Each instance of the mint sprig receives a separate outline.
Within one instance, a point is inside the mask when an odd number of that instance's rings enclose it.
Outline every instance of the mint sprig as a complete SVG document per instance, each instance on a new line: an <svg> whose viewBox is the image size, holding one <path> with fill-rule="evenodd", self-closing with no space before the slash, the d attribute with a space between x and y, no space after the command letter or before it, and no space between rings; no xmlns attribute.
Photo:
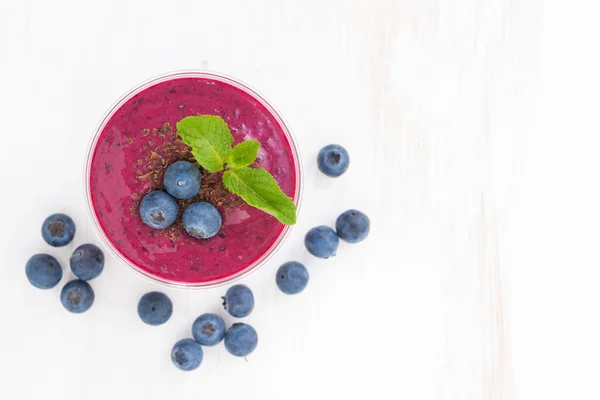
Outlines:
<svg viewBox="0 0 600 400"><path fill-rule="evenodd" d="M177 123L177 133L192 149L192 154L201 166L212 173L224 170L223 182L229 191L241 197L246 203L275 217L281 222L287 225L296 224L296 207L292 199L282 192L274 177L267 171L261 168L252 168L248 167L257 158L260 143L253 140L244 141L232 148L233 138L225 121L217 116L202 115L186 117Z"/></svg>

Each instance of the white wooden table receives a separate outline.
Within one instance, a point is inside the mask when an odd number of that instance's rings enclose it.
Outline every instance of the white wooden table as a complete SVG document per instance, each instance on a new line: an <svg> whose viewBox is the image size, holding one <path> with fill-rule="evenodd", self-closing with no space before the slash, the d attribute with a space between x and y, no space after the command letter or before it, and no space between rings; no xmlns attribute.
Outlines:
<svg viewBox="0 0 600 400"><path fill-rule="evenodd" d="M2 225L0 232L0 399L454 399L600 399L599 260L600 215L598 118L600 83L598 6L586 1L484 0L364 0L150 1L0 0L0 114L3 120L0 162ZM165 290L176 304L173 317L166 325L151 329L138 320L135 307L141 294L156 287L108 259L104 274L93 283L97 298L92 310L79 316L66 313L58 299L60 286L47 292L33 289L25 280L24 265L31 254L44 251L56 256L66 269L63 284L70 276L67 259L76 244L98 242L86 217L81 178L86 147L100 117L114 100L136 83L165 71L202 67L236 76L256 87L278 106L296 133L304 158L306 189L302 214L290 238L269 264L243 281L253 288L258 305L248 320L259 331L259 348L246 361L229 356L222 346L206 348L203 366L188 374L175 369L168 358L174 341L189 336L192 320L201 313L220 310L221 289L192 292ZM331 224L340 212L351 207L367 212L373 223L369 240L359 245L342 245L335 260L316 260L308 255L302 244L304 233L314 225ZM54 211L72 214L78 226L77 240L65 249L50 249L39 236L41 221ZM294 259L305 262L311 272L311 283L303 295L285 298L274 285L274 272L281 263ZM325 178L316 168L315 155L323 145L338 141L349 150L353 161L346 175L336 180Z"/></svg>

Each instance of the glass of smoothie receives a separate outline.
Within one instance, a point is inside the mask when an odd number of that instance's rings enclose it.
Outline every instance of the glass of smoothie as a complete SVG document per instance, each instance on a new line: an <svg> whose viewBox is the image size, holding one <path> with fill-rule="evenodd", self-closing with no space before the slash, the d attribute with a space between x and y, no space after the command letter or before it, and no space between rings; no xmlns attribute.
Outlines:
<svg viewBox="0 0 600 400"><path fill-rule="evenodd" d="M266 98L241 81L218 73L202 71L185 71L162 75L135 87L114 104L101 121L89 147L85 168L85 185L87 208L95 230L110 252L123 264L135 272L158 283L184 288L207 288L229 283L255 270L262 265L279 249L291 229L263 211L252 207L227 191L221 181L221 173L210 174L202 169L202 186L197 196L187 200L178 200L179 215L175 223L167 229L156 230L143 223L139 214L139 204L144 195L153 190L164 190L163 177L165 169L172 163L179 160L195 162L188 146L181 141L176 132L176 123L185 117L196 115L215 115L225 119L234 138L234 145L249 138L261 143L259 154L253 166L263 168L271 173L284 193L293 199L299 210L302 191L302 173L299 151L288 125ZM189 236L181 223L181 216L186 206L196 201L206 201L216 206L223 218L223 225L217 236L202 240Z"/></svg>

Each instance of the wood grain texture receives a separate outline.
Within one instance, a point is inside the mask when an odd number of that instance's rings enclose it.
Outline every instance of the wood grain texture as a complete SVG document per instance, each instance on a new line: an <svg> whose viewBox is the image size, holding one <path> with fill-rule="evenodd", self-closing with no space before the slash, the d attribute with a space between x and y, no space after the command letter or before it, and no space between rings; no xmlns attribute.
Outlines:
<svg viewBox="0 0 600 400"><path fill-rule="evenodd" d="M449 2L394 2L378 9L372 17L372 31L376 33L370 45L372 52L366 67L372 77L369 85L372 96L373 117L386 140L382 141L383 159L388 160L395 176L385 177L401 184L397 195L410 197L393 220L414 220L429 226L429 234L439 237L440 243L430 242L435 252L445 293L446 351L444 362L448 386L444 398L510 399L514 397L509 324L510 313L505 300L506 271L499 250L498 214L507 211L504 200L512 194L511 182L519 172L523 154L522 149L512 147L522 142L530 111L527 82L533 75L535 51L535 7L517 1L488 2L483 1Z"/></svg>
<svg viewBox="0 0 600 400"><path fill-rule="evenodd" d="M538 206L522 199L532 181L530 154L537 91L539 2L526 0L332 0L142 1L6 0L0 2L0 106L7 135L0 149L0 175L5 183L13 180L14 166L24 157L18 151L26 132L33 164L22 167L19 180L36 184L23 188L23 196L1 200L10 211L5 224L22 227L18 234L0 230L0 244L4 265L12 265L0 284L0 301L19 305L7 310L0 334L0 376L11 377L0 385L0 398L76 398L76 393L88 393L87 398L191 398L276 399L343 398L482 400L514 399L520 391L536 399L526 377L538 362L523 355L536 339L526 335L529 288L537 276L521 274L522 260L529 260L523 232L538 232L530 224L522 231L522 221ZM167 356L174 341L188 336L192 321L200 312L220 312L221 289L196 292L166 290L176 306L171 322L151 330L136 319L135 306L140 294L155 288L109 259L103 276L93 283L97 298L93 311L77 318L65 314L56 298L59 290L41 293L28 287L20 267L33 252L51 252L65 265L70 250L48 249L39 238L39 224L50 212L67 211L78 222L78 244L97 241L87 223L80 179L86 146L96 124L111 102L136 83L162 72L188 68L206 68L242 78L270 98L291 124L302 150L306 185L304 202L296 229L272 261L243 282L254 289L258 308L248 320L259 331L259 349L246 362L232 358L220 347L206 349L204 364L193 374L182 374L171 366ZM362 209L372 217L372 234L360 245L342 244L334 260L314 260L302 246L303 234L314 225L333 224L337 215L348 208ZM272 280L279 264L294 259L307 264L312 283L302 297L282 297ZM353 160L347 174L335 180L324 177L315 166L318 149L334 141L347 147ZM516 358L529 368L515 368ZM515 331L519 352L515 358Z"/></svg>

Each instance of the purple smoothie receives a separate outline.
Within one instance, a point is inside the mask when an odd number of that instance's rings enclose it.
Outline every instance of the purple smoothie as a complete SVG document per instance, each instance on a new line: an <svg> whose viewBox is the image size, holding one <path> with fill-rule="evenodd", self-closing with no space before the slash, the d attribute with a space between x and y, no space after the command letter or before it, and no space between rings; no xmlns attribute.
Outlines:
<svg viewBox="0 0 600 400"><path fill-rule="evenodd" d="M201 240L190 237L183 228L180 219L172 226L164 230L155 230L143 224L139 215L139 201L149 191L162 188L162 179L166 166L179 159L193 160L187 146L181 142L174 130L177 122L189 115L218 115L226 121L235 140L235 144L251 138L262 144L255 166L264 168L274 176L284 193L295 200L297 193L297 174L292 146L282 127L272 113L254 96L232 85L213 79L183 77L161 82L143 90L131 98L115 111L104 127L93 151L90 172L90 193L93 210L101 228L112 245L125 258L144 272L161 280L182 283L203 283L220 280L239 273L250 267L274 246L285 228L277 219L244 203L223 189L220 174L203 173L201 199L210 202L217 207L223 218L223 227L214 238ZM189 202L180 201L180 214Z"/></svg>

